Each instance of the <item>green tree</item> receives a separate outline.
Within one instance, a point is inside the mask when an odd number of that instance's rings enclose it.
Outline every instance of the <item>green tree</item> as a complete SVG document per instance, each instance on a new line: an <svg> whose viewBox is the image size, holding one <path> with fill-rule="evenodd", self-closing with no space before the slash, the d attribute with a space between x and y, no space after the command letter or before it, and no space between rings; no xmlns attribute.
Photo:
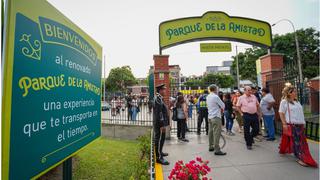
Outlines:
<svg viewBox="0 0 320 180"><path fill-rule="evenodd" d="M303 77L310 78L314 77L319 76L319 32L312 28L305 29L301 29L296 32L298 37L302 68L303 73ZM286 75L292 76L296 76L298 74L297 63L297 56L294 35L294 33L288 33L284 35L280 35L276 34L273 38L273 45L272 52L284 54L284 65ZM256 66L255 61L260 57L268 53L265 48L253 47L254 48L249 48L243 53L238 53L239 65L239 73L242 79L248 79L256 83ZM237 57L233 56L234 61L231 68L232 74L236 77L236 58Z"/></svg>
<svg viewBox="0 0 320 180"><path fill-rule="evenodd" d="M217 74L207 74L207 75L203 77L202 81L202 85L203 84L207 86L210 84L215 84L222 88L229 88L233 87L235 82L233 77L231 75Z"/></svg>
<svg viewBox="0 0 320 180"><path fill-rule="evenodd" d="M252 47L254 48L248 48L243 54L242 52L238 54L239 66L239 74L241 77L241 79L247 79L253 82L257 82L256 65L256 60L260 57L268 53L267 52L267 51L268 50L257 47ZM234 59L233 63L231 67L231 71L233 76L236 77L236 72L237 74L236 67L236 56L231 57Z"/></svg>
<svg viewBox="0 0 320 180"><path fill-rule="evenodd" d="M184 86L189 87L203 87L204 85L202 81L201 80L191 79L184 83Z"/></svg>
<svg viewBox="0 0 320 180"><path fill-rule="evenodd" d="M320 51L319 42L319 32L312 28L305 29L300 29L296 31L299 43L299 48L301 56L301 60L302 70L303 77L305 77L309 79L314 77L319 76L319 49ZM288 33L284 35L280 35L276 34L273 39L273 53L280 53L284 54L284 62L287 67L286 71L288 75L297 75L298 73L296 45L295 44L294 33Z"/></svg>
<svg viewBox="0 0 320 180"><path fill-rule="evenodd" d="M106 87L108 91L115 92L117 91L126 92L126 88L129 86L131 86L137 84L137 83L136 79L132 73L130 66L121 66L123 67L112 68L106 80Z"/></svg>

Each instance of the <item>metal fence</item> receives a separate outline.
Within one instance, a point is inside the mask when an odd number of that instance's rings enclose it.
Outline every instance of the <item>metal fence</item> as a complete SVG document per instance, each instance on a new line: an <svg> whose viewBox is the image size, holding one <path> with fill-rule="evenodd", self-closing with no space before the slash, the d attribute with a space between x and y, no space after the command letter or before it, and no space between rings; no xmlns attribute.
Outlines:
<svg viewBox="0 0 320 180"><path fill-rule="evenodd" d="M278 112L279 106L282 96L282 90L285 86L286 83L290 83L292 85L296 87L298 94L298 98L303 107L306 122L305 133L308 138L314 140L319 141L319 112L313 109L319 109L319 92L314 90L306 85L306 83L301 85L300 84L296 76L290 77L284 77L276 79L272 79L267 76L267 86L270 90L271 94L273 95L276 102L274 106L276 112ZM276 132L280 134L282 133L282 126L280 118L278 113L276 113L275 120L275 124Z"/></svg>
<svg viewBox="0 0 320 180"><path fill-rule="evenodd" d="M102 123L110 124L125 125L132 125L149 126L153 126L153 116L152 101L151 103L147 97L142 99L138 98L139 111L136 116L136 120L133 119L132 109L128 108L129 107L128 102L128 97L124 96L115 96L117 95L108 97L106 101L101 101L102 107ZM189 117L187 121L188 130L191 132L196 132L197 130L198 115L195 104L188 107ZM171 132L176 134L177 130L177 122L173 121L171 117L172 115L171 107L169 107L170 113L170 118ZM201 128L201 132L205 132L205 122L203 122ZM117 97L116 101L114 97Z"/></svg>
<svg viewBox="0 0 320 180"><path fill-rule="evenodd" d="M125 125L133 125L152 126L153 124L153 115L151 106L149 104L149 99L145 98L142 98L138 97L137 99L138 103L138 107L134 109L130 107L128 99L130 97L122 96L114 96L110 98L109 98L105 101L101 101L102 107L102 123L110 124Z"/></svg>

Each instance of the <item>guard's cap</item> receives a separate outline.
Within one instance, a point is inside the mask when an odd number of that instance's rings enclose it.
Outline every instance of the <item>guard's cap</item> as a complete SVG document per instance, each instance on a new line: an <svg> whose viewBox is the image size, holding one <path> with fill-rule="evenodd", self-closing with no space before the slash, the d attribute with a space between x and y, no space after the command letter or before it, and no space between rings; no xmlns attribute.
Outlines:
<svg viewBox="0 0 320 180"><path fill-rule="evenodd" d="M157 90L164 89L166 88L165 84L159 84L161 85L157 85L156 88Z"/></svg>

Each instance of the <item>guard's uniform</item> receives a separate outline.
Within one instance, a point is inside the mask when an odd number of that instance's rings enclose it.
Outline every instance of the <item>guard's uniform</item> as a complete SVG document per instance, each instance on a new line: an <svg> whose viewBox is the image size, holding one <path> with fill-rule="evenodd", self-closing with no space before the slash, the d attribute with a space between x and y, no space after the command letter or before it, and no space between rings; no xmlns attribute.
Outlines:
<svg viewBox="0 0 320 180"><path fill-rule="evenodd" d="M163 153L162 151L165 139L165 132L161 132L160 128L163 127L165 127L169 125L169 118L167 106L165 104L163 100L163 97L158 93L157 93L154 100L153 123L155 146L156 156L157 160L162 160L163 158Z"/></svg>
<svg viewBox="0 0 320 180"><path fill-rule="evenodd" d="M207 94L202 95L199 99L198 103L199 109L198 124L197 129L197 133L200 134L201 132L201 126L204 118L205 120L206 134L208 134L208 111L207 104L206 100Z"/></svg>

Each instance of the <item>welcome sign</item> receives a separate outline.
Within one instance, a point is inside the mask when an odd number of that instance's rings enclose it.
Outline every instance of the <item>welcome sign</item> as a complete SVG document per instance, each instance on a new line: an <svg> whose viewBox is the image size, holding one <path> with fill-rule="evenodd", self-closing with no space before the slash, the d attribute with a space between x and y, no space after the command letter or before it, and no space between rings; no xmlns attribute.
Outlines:
<svg viewBox="0 0 320 180"><path fill-rule="evenodd" d="M272 43L271 38L271 27L269 23L263 21L252 19L240 17L229 17L226 13L222 12L207 12L201 17L193 17L171 20L163 22L159 25L159 30L160 50L174 46L180 44L188 42L213 39L224 40L233 40L266 47L271 47Z"/></svg>
<svg viewBox="0 0 320 180"><path fill-rule="evenodd" d="M101 69L102 47L72 22L46 1L40 0L17 0L8 2L7 23L5 36L4 63L4 87L2 123L3 150L2 179L35 179L73 155L88 144L99 137L101 133Z"/></svg>

